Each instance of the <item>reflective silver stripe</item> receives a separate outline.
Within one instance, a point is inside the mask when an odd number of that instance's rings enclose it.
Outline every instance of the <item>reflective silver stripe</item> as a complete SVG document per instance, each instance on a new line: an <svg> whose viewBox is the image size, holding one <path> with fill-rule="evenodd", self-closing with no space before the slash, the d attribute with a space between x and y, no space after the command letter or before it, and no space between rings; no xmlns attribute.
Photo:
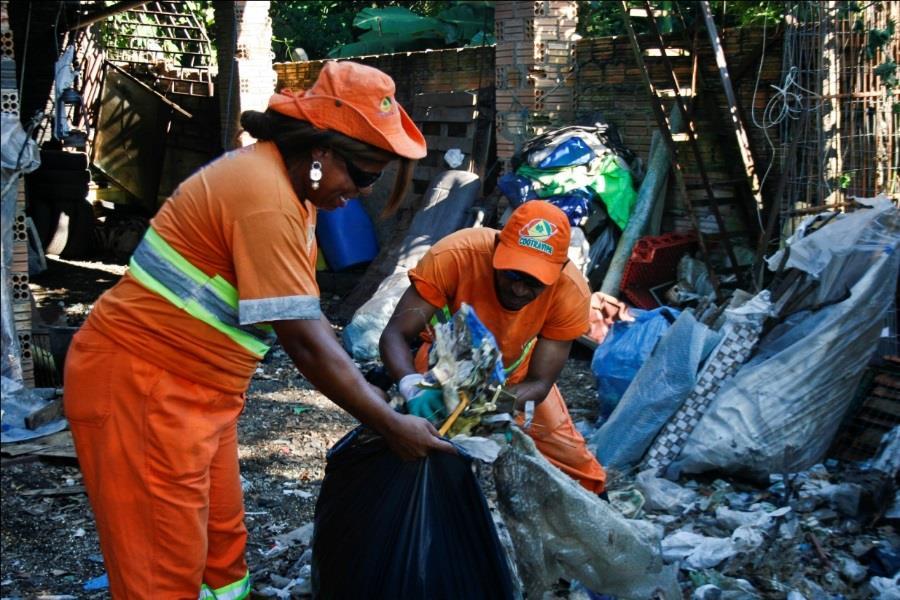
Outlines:
<svg viewBox="0 0 900 600"><path fill-rule="evenodd" d="M256 323L272 321L297 319L308 320L316 320L322 316L319 297L296 295L290 296L249 300L240 300L239 304L240 324Z"/></svg>
<svg viewBox="0 0 900 600"><path fill-rule="evenodd" d="M185 301L193 299L224 324L238 329L267 345L271 345L275 339L274 334L257 326L240 324L237 308L231 306L212 289L212 278L202 283L196 282L155 251L145 238L135 251L132 258L141 268L174 294Z"/></svg>

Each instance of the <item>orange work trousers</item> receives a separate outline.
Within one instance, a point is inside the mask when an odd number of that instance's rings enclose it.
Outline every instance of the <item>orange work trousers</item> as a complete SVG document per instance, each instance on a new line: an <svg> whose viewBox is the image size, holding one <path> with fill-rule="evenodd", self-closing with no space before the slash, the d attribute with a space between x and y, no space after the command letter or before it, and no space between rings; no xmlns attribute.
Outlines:
<svg viewBox="0 0 900 600"><path fill-rule="evenodd" d="M94 513L112 597L131 600L157 598L195 600L199 598L240 599L249 596L250 582L245 556L246 536L237 449L237 419L243 407L243 396L219 392L166 371L115 344L88 324L77 333L68 352L65 368L64 405L69 420L86 489Z"/></svg>
<svg viewBox="0 0 900 600"><path fill-rule="evenodd" d="M588 491L599 494L605 490L606 472L591 452L587 448L585 440L575 427L558 387L554 384L546 398L536 406L531 425L526 432L534 441L537 448L549 462L577 481ZM415 363L417 370L424 373L428 367L428 353L432 344L424 343L416 354ZM524 415L519 414L516 421L521 427L524 423Z"/></svg>

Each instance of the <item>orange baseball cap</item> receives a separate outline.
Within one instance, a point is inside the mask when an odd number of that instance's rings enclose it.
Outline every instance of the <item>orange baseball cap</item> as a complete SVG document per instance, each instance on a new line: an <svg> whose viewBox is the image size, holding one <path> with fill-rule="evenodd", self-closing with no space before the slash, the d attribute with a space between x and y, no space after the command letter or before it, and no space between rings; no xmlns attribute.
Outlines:
<svg viewBox="0 0 900 600"><path fill-rule="evenodd" d="M324 66L313 86L309 90L296 92L285 90L272 96L268 104L269 108L287 116L306 121L318 128L335 131L406 158L419 159L426 156L427 151L424 137L408 115L395 99L395 84L391 77L375 68L349 61L329 61Z"/></svg>
<svg viewBox="0 0 900 600"><path fill-rule="evenodd" d="M531 275L544 284L551 285L557 280L567 260L571 232L568 218L562 210L545 201L533 200L520 205L512 214L500 234L500 242L496 248L493 257L493 268L500 270L515 270Z"/></svg>

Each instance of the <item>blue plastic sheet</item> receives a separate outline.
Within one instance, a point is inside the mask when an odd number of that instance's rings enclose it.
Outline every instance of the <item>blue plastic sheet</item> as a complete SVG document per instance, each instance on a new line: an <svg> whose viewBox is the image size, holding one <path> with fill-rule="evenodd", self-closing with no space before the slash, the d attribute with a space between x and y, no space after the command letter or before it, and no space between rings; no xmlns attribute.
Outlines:
<svg viewBox="0 0 900 600"><path fill-rule="evenodd" d="M590 204L593 194L589 190L581 188L563 195L554 196L546 198L545 200L561 209L567 216L571 226L578 226L584 218L588 217Z"/></svg>
<svg viewBox="0 0 900 600"><path fill-rule="evenodd" d="M498 179L497 184L504 196L509 200L512 207L514 208L527 201L538 197L533 187L532 181L530 178L514 173L507 173Z"/></svg>
<svg viewBox="0 0 900 600"><path fill-rule="evenodd" d="M679 315L679 311L665 306L649 311L634 310L635 320L631 322L617 321L610 330L606 338L596 349L592 361L592 370L597 380L598 395L601 405L601 417L606 418L611 414L643 364L650 355L660 338Z"/></svg>
<svg viewBox="0 0 900 600"><path fill-rule="evenodd" d="M721 334L696 321L692 313L688 311L682 313L660 339L655 349L636 374L631 384L608 419L592 434L586 436L602 465L616 469L624 470L638 463L661 429L681 406L694 386L699 369L720 339Z"/></svg>
<svg viewBox="0 0 900 600"><path fill-rule="evenodd" d="M92 579L86 582L82 588L86 591L93 591L107 589L109 586L108 575L109 574L105 573L98 577Z"/></svg>
<svg viewBox="0 0 900 600"><path fill-rule="evenodd" d="M536 166L541 169L546 169L587 164L596 156L593 150L579 137L571 137L564 140L551 149L547 154Z"/></svg>

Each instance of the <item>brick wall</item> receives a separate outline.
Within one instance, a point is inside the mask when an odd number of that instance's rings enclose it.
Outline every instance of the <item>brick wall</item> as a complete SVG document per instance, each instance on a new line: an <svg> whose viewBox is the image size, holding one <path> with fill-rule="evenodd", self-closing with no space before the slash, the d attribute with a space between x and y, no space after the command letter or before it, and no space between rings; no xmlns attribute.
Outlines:
<svg viewBox="0 0 900 600"><path fill-rule="evenodd" d="M627 37L608 37L576 41L574 76L567 79L574 84L572 107L576 119L598 112L618 127L625 143L643 160L647 160L653 132L657 130L646 90ZM402 53L357 57L352 60L376 67L391 75L397 84L397 99L409 108L413 95L423 92L448 92L494 86L498 80L505 84L519 71L498 63L495 71L495 47L485 47ZM698 102L697 116L703 159L716 179L732 179L741 172L731 170L740 163L717 70L708 41L701 45L700 61L709 102ZM721 32L735 92L741 102L752 144L757 154L757 168L761 175L772 157L763 133L749 121L762 39L761 30L747 28ZM779 82L781 70L781 46L779 41L770 38L766 46L764 63L756 97L756 111L761 111L771 96L771 85ZM325 61L274 64L279 88L306 89L315 80ZM674 190L674 181L670 181L665 229L686 230L689 226L682 204ZM737 211L725 206L722 211L730 216L729 230L739 230L756 217L753 211ZM682 88L689 85L691 65L690 58L675 57L676 71ZM696 166L686 147L683 158L687 184L699 183ZM648 62L654 80L662 78L662 64ZM766 189L771 189L777 180L777 169L773 168L766 181ZM698 200L706 196L701 189L690 192ZM729 190L717 190L717 194L734 194ZM701 208L698 212L702 216L707 212ZM777 138L777 131L769 134Z"/></svg>
<svg viewBox="0 0 900 600"><path fill-rule="evenodd" d="M396 85L396 98L408 111L412 104L412 98L418 93L474 90L493 86L494 76L494 46L422 51L355 57L350 60L380 69L392 77ZM288 63L277 63L273 65L278 78L277 89L307 89L313 84L326 60Z"/></svg>

